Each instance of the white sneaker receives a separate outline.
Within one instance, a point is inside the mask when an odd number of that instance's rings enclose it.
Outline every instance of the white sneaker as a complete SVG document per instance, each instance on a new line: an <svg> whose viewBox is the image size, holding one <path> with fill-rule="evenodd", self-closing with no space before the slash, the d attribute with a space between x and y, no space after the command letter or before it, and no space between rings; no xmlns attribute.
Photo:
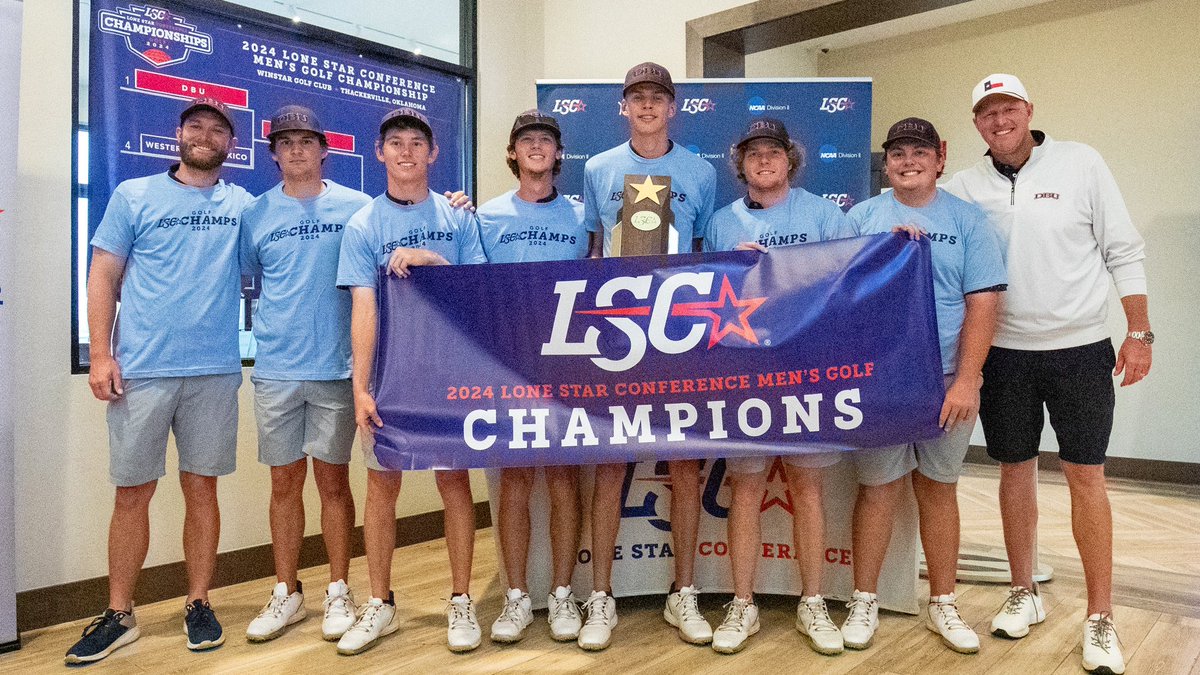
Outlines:
<svg viewBox="0 0 1200 675"><path fill-rule="evenodd" d="M383 637L396 631L399 627L394 621L396 610L390 593L387 603L379 598L372 597L367 604L363 606L355 623L342 635L337 644L338 653L346 655L358 654L372 647Z"/></svg>
<svg viewBox="0 0 1200 675"><path fill-rule="evenodd" d="M583 609L587 617L579 633L577 641L580 648L591 651L601 650L607 648L611 642L612 631L618 622L615 600L602 591L594 591L584 604Z"/></svg>
<svg viewBox="0 0 1200 675"><path fill-rule="evenodd" d="M306 618L306 611L300 583L297 581L297 590L289 595L286 583L280 582L275 585L270 599L256 618L251 621L246 632L247 639L252 642L263 642L271 640L281 635L288 626Z"/></svg>
<svg viewBox="0 0 1200 675"><path fill-rule="evenodd" d="M879 625L878 616L878 603L876 594L854 590L851 601L847 605L849 613L841 628L845 647L858 650L867 649L872 644L874 635Z"/></svg>
<svg viewBox="0 0 1200 675"><path fill-rule="evenodd" d="M809 638L813 650L823 655L835 655L841 653L844 647L842 634L829 616L825 601L821 595L814 595L806 598L802 598L798 605L796 627L799 632Z"/></svg>
<svg viewBox="0 0 1200 675"><path fill-rule="evenodd" d="M551 630L552 638L557 641L571 641L577 639L583 623L583 618L576 600L569 586L560 586L554 589L554 593L548 596L548 620Z"/></svg>
<svg viewBox="0 0 1200 675"><path fill-rule="evenodd" d="M712 638L712 647L717 653L732 654L742 650L749 637L757 633L760 629L758 608L751 598L744 599L736 597L726 605L727 611L725 618L715 631Z"/></svg>
<svg viewBox="0 0 1200 675"><path fill-rule="evenodd" d="M329 641L338 640L355 622L357 609L352 592L343 579L329 584L323 605L324 609L324 616L322 624L322 632L324 640Z"/></svg>
<svg viewBox="0 0 1200 675"><path fill-rule="evenodd" d="M698 607L698 590L694 585L681 588L676 592L670 593L667 597L663 615L667 623L677 628L680 638L687 642L694 644L709 644L713 638L713 632L711 626L703 616Z"/></svg>
<svg viewBox="0 0 1200 675"><path fill-rule="evenodd" d="M1082 664L1087 672L1120 675L1125 672L1125 664L1111 615L1107 612L1089 615L1084 625Z"/></svg>
<svg viewBox="0 0 1200 675"><path fill-rule="evenodd" d="M523 590L510 588L507 592L505 604L500 615L493 623L491 629L491 641L505 643L515 643L523 638L525 630L533 621L530 597Z"/></svg>
<svg viewBox="0 0 1200 675"><path fill-rule="evenodd" d="M448 622L447 639L448 648L453 652L464 652L473 650L481 644L481 628L477 620L474 605L469 595L462 594L452 598L447 604L446 613Z"/></svg>
<svg viewBox="0 0 1200 675"><path fill-rule="evenodd" d="M993 635L1014 639L1023 637L1028 634L1030 626L1044 621L1046 615L1036 583L1032 590L1021 586L1013 586L1010 591L1003 607L991 622L991 631Z"/></svg>
<svg viewBox="0 0 1200 675"><path fill-rule="evenodd" d="M957 653L972 654L979 651L980 644L978 636L972 628L961 618L957 607L955 594L951 594L930 597L926 612L926 625L929 630L939 634L944 644Z"/></svg>

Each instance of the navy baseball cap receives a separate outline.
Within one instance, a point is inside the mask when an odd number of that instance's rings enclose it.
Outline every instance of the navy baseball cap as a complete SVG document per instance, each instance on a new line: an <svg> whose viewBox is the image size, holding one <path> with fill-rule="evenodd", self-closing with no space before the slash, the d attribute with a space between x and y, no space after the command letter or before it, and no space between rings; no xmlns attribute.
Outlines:
<svg viewBox="0 0 1200 675"><path fill-rule="evenodd" d="M622 93L622 97L633 86L643 83L652 83L664 89L674 98L675 90L670 73L664 66L651 62L645 62L630 68L626 73Z"/></svg>
<svg viewBox="0 0 1200 675"><path fill-rule="evenodd" d="M535 108L525 111L516 117L510 135L510 144L514 143L520 132L532 128L541 128L550 131L561 143L561 131L557 121L554 117Z"/></svg>
<svg viewBox="0 0 1200 675"><path fill-rule="evenodd" d="M182 126L188 118L194 113L200 110L208 110L217 114L225 120L233 135L235 128L231 113L227 106L222 102L212 97L198 97L190 102L190 104L180 113L180 125Z"/></svg>
<svg viewBox="0 0 1200 675"><path fill-rule="evenodd" d="M918 143L930 146L940 150L942 146L940 136L932 124L926 120L914 117L909 117L893 124L889 130L887 137L882 146L885 151L893 144L902 140L914 141Z"/></svg>
<svg viewBox="0 0 1200 675"><path fill-rule="evenodd" d="M432 144L434 136L433 130L427 117L415 109L408 107L401 107L385 114L380 123L379 131L382 136L390 127L397 126L404 128L417 128L427 135Z"/></svg>
<svg viewBox="0 0 1200 675"><path fill-rule="evenodd" d="M769 138L780 142L785 148L791 146L791 141L785 126L781 120L768 117L762 117L751 120L742 136L734 147L740 148L751 141L760 138Z"/></svg>
<svg viewBox="0 0 1200 675"><path fill-rule="evenodd" d="M271 118L269 138L286 131L309 131L324 139L325 135L322 125L314 112L309 108L298 105L285 105L276 111Z"/></svg>

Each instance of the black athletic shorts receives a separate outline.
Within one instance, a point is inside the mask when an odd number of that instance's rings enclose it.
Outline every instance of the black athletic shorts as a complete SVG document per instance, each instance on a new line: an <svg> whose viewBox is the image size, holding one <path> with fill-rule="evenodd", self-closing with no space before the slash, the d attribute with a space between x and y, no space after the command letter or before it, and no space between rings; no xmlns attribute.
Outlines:
<svg viewBox="0 0 1200 675"><path fill-rule="evenodd" d="M983 368L980 417L985 436L988 455L1001 463L1018 463L1037 457L1044 420L1043 405L1048 412L1051 426L1057 436L1061 460L1077 464L1096 465L1104 463L1112 427L1115 396L1112 372L1117 358L1110 339L1091 344L1063 349L1039 351L992 347Z"/></svg>

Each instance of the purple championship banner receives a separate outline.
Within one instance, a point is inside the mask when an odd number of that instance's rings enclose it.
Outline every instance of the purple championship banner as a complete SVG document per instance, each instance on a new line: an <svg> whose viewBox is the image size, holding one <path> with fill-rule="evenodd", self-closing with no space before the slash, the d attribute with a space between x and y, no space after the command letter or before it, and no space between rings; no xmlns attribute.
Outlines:
<svg viewBox="0 0 1200 675"><path fill-rule="evenodd" d="M417 268L408 280L387 276L381 282L375 396L384 427L376 432L376 453L381 464L397 470L559 465L793 453L894 445L936 436L944 392L933 297L929 243L886 234L750 252L633 257L535 263Z"/></svg>

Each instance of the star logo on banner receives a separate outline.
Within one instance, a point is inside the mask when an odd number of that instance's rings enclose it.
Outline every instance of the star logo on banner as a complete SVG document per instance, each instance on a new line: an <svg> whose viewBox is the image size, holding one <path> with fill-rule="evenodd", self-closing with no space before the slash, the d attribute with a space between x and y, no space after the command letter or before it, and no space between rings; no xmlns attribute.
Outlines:
<svg viewBox="0 0 1200 675"><path fill-rule="evenodd" d="M774 506L778 506L794 516L794 507L793 500L787 485L786 474L786 469L781 457L776 456L771 463L768 474L766 487L761 504L760 513L765 512ZM777 480L783 484L782 497L779 496L779 489L775 485Z"/></svg>
<svg viewBox="0 0 1200 675"><path fill-rule="evenodd" d="M766 297L739 299L734 292L727 275L724 275L718 300L675 304L671 311L672 316L691 316L709 318L712 324L708 345L709 349L721 342L726 335L734 334L753 344L758 344L758 338L747 319L766 301Z"/></svg>
<svg viewBox="0 0 1200 675"><path fill-rule="evenodd" d="M636 190L637 194L633 203L637 203L645 199L648 199L659 205L662 203L658 197L658 193L665 189L666 185L655 185L648 174L642 184L632 183L628 185Z"/></svg>

